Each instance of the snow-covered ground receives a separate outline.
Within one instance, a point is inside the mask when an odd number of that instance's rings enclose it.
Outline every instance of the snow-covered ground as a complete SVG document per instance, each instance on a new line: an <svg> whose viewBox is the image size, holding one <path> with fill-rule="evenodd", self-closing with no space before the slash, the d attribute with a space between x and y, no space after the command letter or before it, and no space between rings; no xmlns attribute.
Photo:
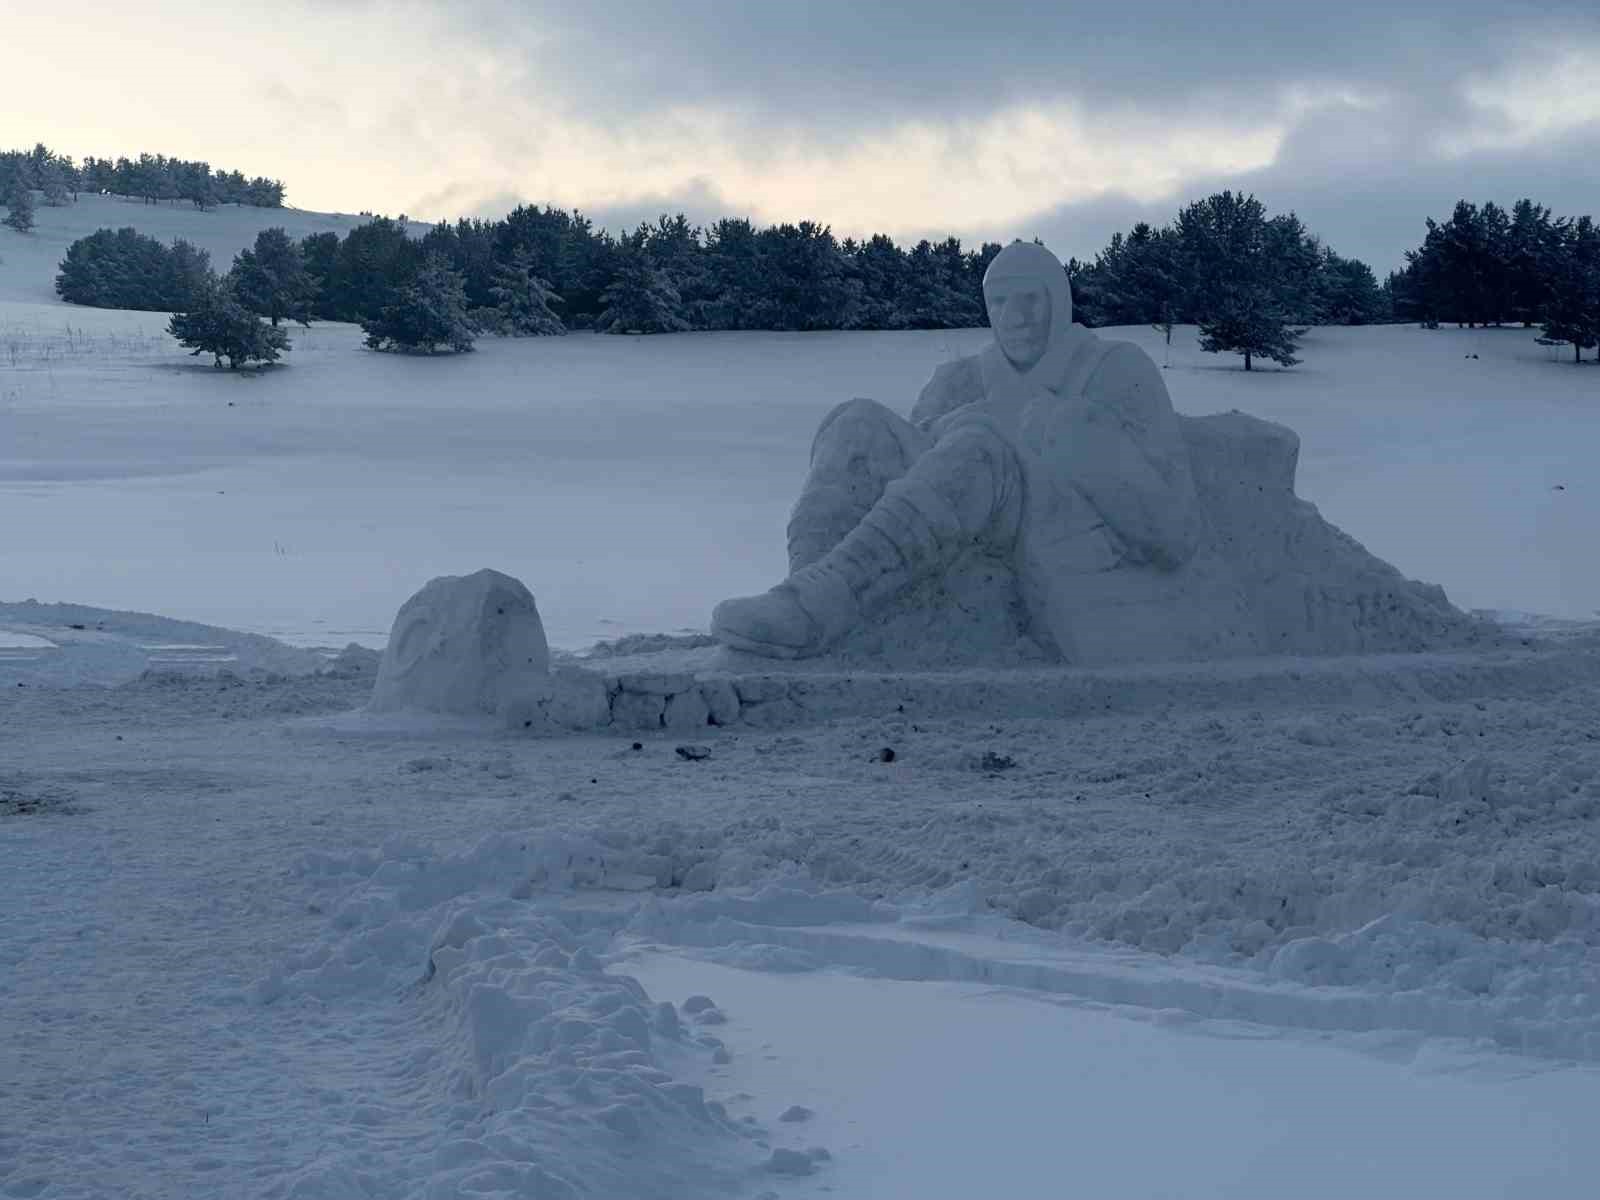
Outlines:
<svg viewBox="0 0 1600 1200"><path fill-rule="evenodd" d="M1600 1095L1600 736L1600 646L1508 653L1494 670L1402 669L1387 693L1179 706L1067 719L920 719L902 714L769 731L706 731L707 759L686 761L666 735L539 740L427 731L361 738L326 720L363 700L370 673L220 679L167 672L107 688L9 687L0 692L0 841L9 918L0 925L0 1003L7 1067L0 1079L0 1194L31 1196L756 1196L1055 1195L1069 1183L1098 1196L1585 1196L1598 1165L1587 1130Z"/></svg>
<svg viewBox="0 0 1600 1200"><path fill-rule="evenodd" d="M39 232L0 238L0 555L6 573L0 600L64 601L151 612L279 637L301 645L382 644L397 606L430 578L493 566L524 581L536 594L553 645L571 649L626 632L704 628L716 600L770 586L784 567L783 530L818 420L838 401L868 395L906 411L935 365L983 345L987 332L820 335L711 334L666 338L483 339L474 355L423 361L371 354L349 325L290 330L296 347L279 370L230 377L183 353L163 333L165 315L88 310L49 301L49 281L70 240L100 224L149 221L158 237L187 232L224 267L264 224L281 219L298 236L334 219L242 208L195 212L86 196L75 208L39 209ZM1591 461L1600 440L1600 369L1535 343L1531 331L1392 328L1315 330L1296 369L1241 373L1236 360L1200 353L1191 330L1179 330L1170 353L1153 330L1122 330L1164 362L1175 405L1196 414L1237 408L1290 425L1303 438L1299 491L1335 523L1413 577L1441 584L1457 604L1591 619L1600 608L1600 559L1588 551L1600 514Z"/></svg>
<svg viewBox="0 0 1600 1200"><path fill-rule="evenodd" d="M1600 647L1592 458L1600 446L1600 370L1573 367L1520 331L1328 330L1308 337L1303 368L1246 376L1202 355L1181 331L1167 379L1183 411L1237 408L1288 422L1303 436L1301 492L1372 549L1467 607L1514 610L1527 642L1452 654L1096 672L1018 706L1029 684L959 676L903 683L899 711L837 696L792 728L706 730L691 762L668 734L535 739L420 723L384 732L339 719L371 692L373 656L287 647L381 644L397 605L431 576L494 566L530 584L557 647L624 632L702 628L714 600L771 583L812 425L834 401L861 393L906 406L931 368L984 333L493 340L461 360L375 357L343 326L300 331L288 367L239 377L196 366L161 338L162 316L62 307L18 264L59 258L72 222L139 225L139 206L99 200L41 214L37 243L0 237L0 1197L943 1197L1585 1196L1600 1166L1589 1129L1600 1091ZM246 242L271 216L224 209L151 231ZM951 716L950 698L969 681L1010 699Z"/></svg>

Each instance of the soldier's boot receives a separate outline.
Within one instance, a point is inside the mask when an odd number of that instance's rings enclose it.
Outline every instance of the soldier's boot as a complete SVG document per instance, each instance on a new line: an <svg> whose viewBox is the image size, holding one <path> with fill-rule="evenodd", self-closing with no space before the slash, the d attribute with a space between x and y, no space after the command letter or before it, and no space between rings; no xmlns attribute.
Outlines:
<svg viewBox="0 0 1600 1200"><path fill-rule="evenodd" d="M867 616L912 584L946 567L971 540L955 507L935 490L915 479L902 479L890 484L882 497L835 547L764 594L727 600L714 609L710 631L729 647L770 657L801 658L819 655L855 628Z"/></svg>
<svg viewBox="0 0 1600 1200"><path fill-rule="evenodd" d="M789 567L791 574L820 560L864 520L889 483L903 476L932 443L932 438L878 402L859 398L838 405L823 421L814 440L808 477L791 513L787 529Z"/></svg>

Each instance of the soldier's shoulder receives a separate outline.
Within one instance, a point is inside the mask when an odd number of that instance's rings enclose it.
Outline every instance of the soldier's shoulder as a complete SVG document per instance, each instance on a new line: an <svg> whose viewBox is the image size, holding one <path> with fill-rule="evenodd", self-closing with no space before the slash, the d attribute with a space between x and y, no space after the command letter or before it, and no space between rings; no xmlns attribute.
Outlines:
<svg viewBox="0 0 1600 1200"><path fill-rule="evenodd" d="M1129 367L1133 366L1155 368L1154 360L1144 348L1136 343L1125 339L1107 338L1092 333L1084 352L1092 355L1097 366Z"/></svg>
<svg viewBox="0 0 1600 1200"><path fill-rule="evenodd" d="M938 365L934 370L927 386L948 389L976 388L982 390L981 355L975 354L955 359Z"/></svg>
<svg viewBox="0 0 1600 1200"><path fill-rule="evenodd" d="M979 356L968 356L938 365L920 393L913 412L913 423L925 426L948 412L982 398L984 388Z"/></svg>
<svg viewBox="0 0 1600 1200"><path fill-rule="evenodd" d="M1149 354L1140 345L1127 340L1096 337L1079 353L1083 363L1083 376L1099 387L1110 388L1161 381L1160 369Z"/></svg>

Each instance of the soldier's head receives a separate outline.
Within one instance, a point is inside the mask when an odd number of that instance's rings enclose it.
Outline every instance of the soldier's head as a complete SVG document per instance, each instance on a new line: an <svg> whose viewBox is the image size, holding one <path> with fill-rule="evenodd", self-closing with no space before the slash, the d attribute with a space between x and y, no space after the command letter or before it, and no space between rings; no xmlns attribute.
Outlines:
<svg viewBox="0 0 1600 1200"><path fill-rule="evenodd" d="M1028 371L1045 356L1056 330L1068 328L1071 322L1071 299L1063 266L1050 251L1037 244L1015 241L993 259L984 277L983 286L989 320L997 343L1011 364L1020 371Z"/></svg>

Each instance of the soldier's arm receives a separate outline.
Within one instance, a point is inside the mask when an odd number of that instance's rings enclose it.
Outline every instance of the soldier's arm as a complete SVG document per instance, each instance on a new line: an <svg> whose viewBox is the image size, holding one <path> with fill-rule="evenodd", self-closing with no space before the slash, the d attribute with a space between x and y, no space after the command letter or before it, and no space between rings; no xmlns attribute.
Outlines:
<svg viewBox="0 0 1600 1200"><path fill-rule="evenodd" d="M1131 343L1118 343L1106 354L1085 387L1085 414L1074 449L1074 480L1097 510L1139 558L1170 569L1183 564L1193 553L1199 540L1199 514L1186 445L1160 370L1148 355Z"/></svg>
<svg viewBox="0 0 1600 1200"><path fill-rule="evenodd" d="M922 390L912 410L910 421L918 427L927 430L936 420L982 396L981 378L971 360L961 359L940 365Z"/></svg>

